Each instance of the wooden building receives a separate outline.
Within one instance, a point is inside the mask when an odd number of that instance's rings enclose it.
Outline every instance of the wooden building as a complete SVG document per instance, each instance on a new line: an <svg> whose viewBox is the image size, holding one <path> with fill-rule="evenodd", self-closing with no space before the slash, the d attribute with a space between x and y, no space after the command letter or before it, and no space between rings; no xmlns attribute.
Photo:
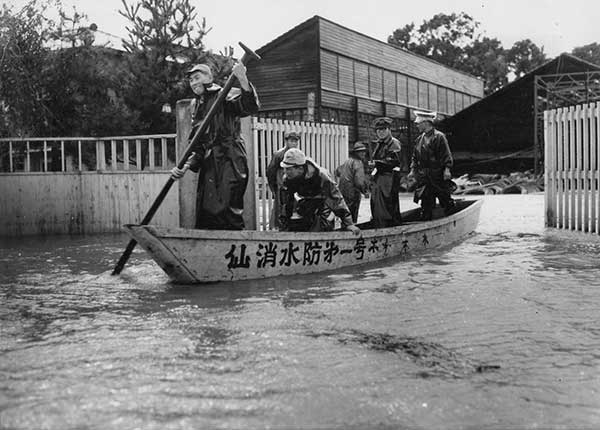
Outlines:
<svg viewBox="0 0 600 430"><path fill-rule="evenodd" d="M600 66L595 65L568 54L561 55L508 84L485 98L475 103L443 121L441 125L447 135L458 165L476 164L479 171L498 171L503 169L514 170L534 169L535 113L535 102L534 97L536 76L574 73L600 70Z"/></svg>
<svg viewBox="0 0 600 430"><path fill-rule="evenodd" d="M469 106L483 97L483 82L477 78L342 26L319 16L314 16L257 50L263 60L248 65L248 77L256 85L261 101L261 116L291 120L326 122L348 125L350 140L371 140L375 136L370 127L373 118L385 115L394 119L394 135L406 141L412 141L410 126L411 109L437 111L443 116L450 116Z"/></svg>

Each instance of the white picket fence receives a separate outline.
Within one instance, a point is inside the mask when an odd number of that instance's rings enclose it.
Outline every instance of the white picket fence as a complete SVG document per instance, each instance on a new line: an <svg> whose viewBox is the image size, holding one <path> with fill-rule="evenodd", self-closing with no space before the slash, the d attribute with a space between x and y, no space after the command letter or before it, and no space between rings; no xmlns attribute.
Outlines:
<svg viewBox="0 0 600 430"><path fill-rule="evenodd" d="M599 185L600 175L600 102L590 104L574 106L545 111L544 116L545 150L545 226L600 234L600 189Z"/></svg>
<svg viewBox="0 0 600 430"><path fill-rule="evenodd" d="M271 119L252 118L253 149L255 182L254 187L256 206L256 224L258 230L270 230L270 216L274 202L272 194L268 186L266 174L267 167L275 152L284 147L284 132L289 131L296 131L300 136L299 148L319 165L329 171L333 175L334 169L348 159L348 127L343 125L314 123L294 121L286 121Z"/></svg>

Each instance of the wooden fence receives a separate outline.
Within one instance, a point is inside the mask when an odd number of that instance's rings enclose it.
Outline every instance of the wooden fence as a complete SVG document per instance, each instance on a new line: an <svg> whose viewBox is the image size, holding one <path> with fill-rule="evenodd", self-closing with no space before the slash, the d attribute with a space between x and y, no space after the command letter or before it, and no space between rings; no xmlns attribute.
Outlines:
<svg viewBox="0 0 600 430"><path fill-rule="evenodd" d="M19 172L61 172L94 171L165 170L173 167L177 149L176 134L160 134L158 135L123 136L93 138L87 137L54 137L32 138L6 138L0 139L0 172L12 173Z"/></svg>
<svg viewBox="0 0 600 430"><path fill-rule="evenodd" d="M600 234L600 144L600 102L590 104L574 106L545 111L544 116L545 150L545 226Z"/></svg>
<svg viewBox="0 0 600 430"><path fill-rule="evenodd" d="M45 234L72 234L118 232L123 224L140 222L169 176L169 172L187 144L190 126L189 100L178 103L177 134L88 138L0 138L0 237ZM266 167L275 151L284 146L283 135L286 130L296 130L301 136L300 147L320 165L331 172L348 157L348 130L346 126L295 122L267 119L247 118L242 121L242 132L248 152L250 181L245 197L245 219L247 228L268 229L273 200L266 179ZM153 223L169 226L193 227L197 175L188 174L173 187L153 219Z"/></svg>
<svg viewBox="0 0 600 430"><path fill-rule="evenodd" d="M138 136L91 138L20 138L0 139L0 236L15 237L40 234L72 234L118 232L123 224L139 222L169 177L169 169L173 166L176 149L175 134ZM155 216L156 223L176 227L179 223L178 190L175 186Z"/></svg>

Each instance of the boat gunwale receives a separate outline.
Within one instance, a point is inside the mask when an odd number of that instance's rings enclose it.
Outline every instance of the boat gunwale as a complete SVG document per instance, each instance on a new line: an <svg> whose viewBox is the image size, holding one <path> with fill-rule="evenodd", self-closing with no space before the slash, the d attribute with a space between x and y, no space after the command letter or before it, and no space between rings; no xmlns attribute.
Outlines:
<svg viewBox="0 0 600 430"><path fill-rule="evenodd" d="M429 229L465 218L474 211L479 209L484 201L480 199L466 200L464 202L473 202L459 211L449 216L430 221L416 222L393 227L361 230L361 235L355 236L351 231L307 232L293 232L246 230L207 230L176 227L168 227L153 225L127 224L123 227L129 230L145 229L157 238L194 240L243 241L298 241L347 240L359 238L366 238L390 236L409 234Z"/></svg>

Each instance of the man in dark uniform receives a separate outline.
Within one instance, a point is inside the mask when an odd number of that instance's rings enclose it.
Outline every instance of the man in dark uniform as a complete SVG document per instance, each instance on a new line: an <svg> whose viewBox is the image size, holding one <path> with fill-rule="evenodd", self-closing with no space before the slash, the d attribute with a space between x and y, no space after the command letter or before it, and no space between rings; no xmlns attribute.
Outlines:
<svg viewBox="0 0 600 430"><path fill-rule="evenodd" d="M436 197L448 215L454 208L454 202L451 197L452 187L450 167L454 164L451 153L445 134L435 129L433 124L436 114L432 113L415 111L416 117L415 121L421 133L416 141L411 160L411 170L408 178L414 178L416 185L414 196L415 203L421 202L421 219L426 220L431 220Z"/></svg>
<svg viewBox="0 0 600 430"><path fill-rule="evenodd" d="M271 228L278 228L282 202L285 198L281 196L284 191L282 186L283 182L284 169L280 165L283 160L285 152L289 149L299 147L300 135L294 131L286 131L284 135L285 146L274 153L272 158L267 168L266 173L269 187L274 197L274 201L270 219Z"/></svg>
<svg viewBox="0 0 600 430"><path fill-rule="evenodd" d="M253 87L249 82L246 75L246 67L241 63L236 63L231 71L241 85L241 91L235 87L231 90L213 118L205 134L201 138L187 164L192 171L199 173L196 209L196 228L205 229L241 230L244 226L243 215L243 198L248 180L247 156L240 130L240 118L258 112L259 104L257 95ZM192 103L192 116L193 126L190 136L194 135L211 106L217 98L221 87L213 83L213 72L208 64L197 64L188 71L190 85L196 96ZM183 176L188 167L179 170L176 166L172 171L172 178L177 179Z"/></svg>
<svg viewBox="0 0 600 430"><path fill-rule="evenodd" d="M350 212L336 184L332 179L327 171L318 166L314 161L307 157L300 149L292 148L285 153L281 166L285 171L284 175L283 186L286 190L284 194L285 198L280 219L280 230L285 231L330 231L334 229L334 217L338 216L344 229L351 231L356 235L360 235L360 229L354 225Z"/></svg>
<svg viewBox="0 0 600 430"><path fill-rule="evenodd" d="M401 145L399 141L391 135L391 130L392 120L386 117L376 118L373 125L378 139L373 154L373 162L374 168L372 172L371 205L372 223L374 227L379 228L399 225L401 221L398 195L400 187Z"/></svg>
<svg viewBox="0 0 600 430"><path fill-rule="evenodd" d="M353 223L357 222L362 194L368 193L368 186L364 170L364 162L366 154L366 146L361 142L356 142L350 152L350 156L346 162L336 168L335 175L337 179L340 191L352 215Z"/></svg>

